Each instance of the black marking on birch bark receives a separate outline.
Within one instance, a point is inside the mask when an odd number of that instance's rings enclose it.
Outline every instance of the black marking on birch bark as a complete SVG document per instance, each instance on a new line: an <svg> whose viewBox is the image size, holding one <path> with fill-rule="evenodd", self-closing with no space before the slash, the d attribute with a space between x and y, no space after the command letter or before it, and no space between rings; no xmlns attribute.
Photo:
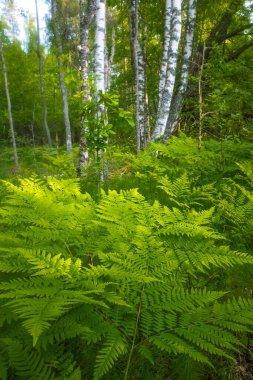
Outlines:
<svg viewBox="0 0 253 380"><path fill-rule="evenodd" d="M80 71L81 87L80 85L82 99L83 103L91 100L89 77L89 63L88 59L89 55L89 45L88 41L89 35L89 30L90 26L94 19L96 7L95 0L89 0L85 3L84 0L79 0L80 16ZM86 167L89 161L89 157L87 137L88 131L88 121L82 116L81 123L81 135L79 153L79 162L78 173L80 176L84 175L83 168Z"/></svg>
<svg viewBox="0 0 253 380"><path fill-rule="evenodd" d="M72 144L71 127L69 115L68 95L67 88L65 82L64 73L62 70L62 59L63 49L62 45L60 29L58 12L56 0L51 0L51 9L53 24L53 30L57 51L57 62L59 73L59 80L62 97L62 105L64 120L65 129L66 137L66 143L67 153L72 153Z"/></svg>
<svg viewBox="0 0 253 380"><path fill-rule="evenodd" d="M183 51L182 65L180 82L180 86L176 94L174 94L168 119L164 136L165 139L169 138L172 133L176 127L180 112L181 112L184 95L187 89L188 81L188 74L192 55L194 35L194 31L196 22L196 0L189 0L188 7L186 26L186 34L185 43Z"/></svg>
<svg viewBox="0 0 253 380"><path fill-rule="evenodd" d="M144 55L139 39L139 30L138 7L138 0L131 0L130 23L130 36L132 53L133 65L135 77L135 97L136 105L135 109L136 131L136 140L137 152L145 146L145 121L146 117L145 108L145 68Z"/></svg>
<svg viewBox="0 0 253 380"><path fill-rule="evenodd" d="M171 24L171 28L170 45L168 51L168 62L167 66L165 84L160 95L157 114L157 119L155 129L152 136L152 140L162 137L165 131L170 109L172 96L174 89L176 73L177 66L177 62L179 43L181 36L181 27L182 23L181 16L181 1L179 0L172 1Z"/></svg>

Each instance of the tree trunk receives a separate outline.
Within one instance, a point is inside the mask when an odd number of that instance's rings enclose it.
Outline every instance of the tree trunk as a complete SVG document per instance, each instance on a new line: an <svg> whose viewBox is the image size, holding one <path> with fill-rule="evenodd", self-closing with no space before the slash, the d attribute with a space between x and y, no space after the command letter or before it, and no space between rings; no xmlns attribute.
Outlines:
<svg viewBox="0 0 253 380"><path fill-rule="evenodd" d="M89 29L92 22L94 18L95 12L96 7L95 0L79 0L80 16L80 44L79 48L80 54L80 74L81 84L82 98L83 102L91 99L90 93L89 74Z"/></svg>
<svg viewBox="0 0 253 380"><path fill-rule="evenodd" d="M44 84L43 77L43 65L41 52L40 33L39 19L38 8L37 0L35 0L36 14L37 34L37 52L39 69L40 87L41 97L43 112L43 126L46 133L49 146L53 145L52 144L50 131L47 122L47 106L45 96Z"/></svg>
<svg viewBox="0 0 253 380"><path fill-rule="evenodd" d="M68 94L64 78L64 73L62 69L62 54L63 50L62 45L60 33L60 29L58 13L57 6L57 0L51 0L51 8L53 24L53 29L55 40L57 52L57 61L59 72L59 80L62 97L62 101L64 120L66 136L66 143L67 153L72 153L72 145L71 128L69 116Z"/></svg>
<svg viewBox="0 0 253 380"><path fill-rule="evenodd" d="M131 0L130 19L130 35L132 55L134 72L135 80L135 91L136 105L135 109L136 129L136 140L137 152L144 148L146 142L145 139L145 69L144 56L142 48L140 44L139 37L139 0Z"/></svg>
<svg viewBox="0 0 253 380"><path fill-rule="evenodd" d="M203 121L205 114L204 116L203 108L204 104L203 103L203 73L205 65L205 52L206 48L204 43L203 47L202 58L199 74L198 88L199 94L199 122L198 141L198 149L200 150L202 146L202 142L203 134L202 136L203 128Z"/></svg>
<svg viewBox="0 0 253 380"><path fill-rule="evenodd" d="M97 94L100 91L105 94L105 64L106 34L106 0L96 0L96 21L95 44L95 82Z"/></svg>
<svg viewBox="0 0 253 380"><path fill-rule="evenodd" d="M19 164L18 159L16 144L14 128L13 122L12 111L10 96L9 90L8 79L7 70L5 62L3 50L2 42L0 39L0 52L2 63L4 79L5 89L7 101L8 108L8 112L10 128L12 142L13 148L13 152L15 164L17 168Z"/></svg>
<svg viewBox="0 0 253 380"><path fill-rule="evenodd" d="M170 112L166 128L165 134L165 138L169 138L171 134L175 128L181 111L183 102L183 98L187 88L188 82L188 76L191 60L193 49L194 32L195 28L196 20L196 0L189 0L188 5L188 12L186 26L186 31L185 42L183 52L182 63L182 67L179 88L172 101Z"/></svg>
<svg viewBox="0 0 253 380"><path fill-rule="evenodd" d="M106 89L106 71L105 73L106 65L106 0L96 0L96 20L95 43L95 58L94 62L95 70L95 84L97 101L99 101L99 92L105 93ZM97 146L97 159L99 163L102 163L99 175L100 182L104 182L107 173L105 161L102 159L103 151L100 146L100 142L104 139L99 129L97 133L98 137ZM99 128L101 128L103 122L106 123L106 109L101 103L98 107L96 116L98 121Z"/></svg>
<svg viewBox="0 0 253 380"><path fill-rule="evenodd" d="M89 31L91 23L94 18L96 5L94 0L87 0L87 2L81 0L79 1L80 17L80 44L79 48L80 54L80 69L79 67L81 86L82 102L85 103L91 100L90 86L89 79ZM81 135L79 155L79 166L78 170L80 175L82 175L83 169L87 166L89 159L88 149L87 144L88 122L83 116L81 122Z"/></svg>
<svg viewBox="0 0 253 380"><path fill-rule="evenodd" d="M105 73L106 91L110 91L111 85L111 80L113 64L115 53L115 30L113 27L111 37L111 45L112 43L110 54L107 50L106 62Z"/></svg>
<svg viewBox="0 0 253 380"><path fill-rule="evenodd" d="M169 49L171 46L171 33L172 23L171 25L172 17L172 13L171 15L172 7L172 0L166 0L165 19L164 41L163 52L159 78L160 76L159 83L159 107L162 100L162 96L165 85L167 72L168 61Z"/></svg>
<svg viewBox="0 0 253 380"><path fill-rule="evenodd" d="M170 41L168 49L168 59L166 75L165 83L164 88L162 91L161 99L160 103L158 107L157 118L155 129L153 133L152 140L162 137L164 135L169 115L172 97L173 94L176 76L178 55L179 45L181 34L182 21L181 16L181 0L173 0L171 10L171 30Z"/></svg>

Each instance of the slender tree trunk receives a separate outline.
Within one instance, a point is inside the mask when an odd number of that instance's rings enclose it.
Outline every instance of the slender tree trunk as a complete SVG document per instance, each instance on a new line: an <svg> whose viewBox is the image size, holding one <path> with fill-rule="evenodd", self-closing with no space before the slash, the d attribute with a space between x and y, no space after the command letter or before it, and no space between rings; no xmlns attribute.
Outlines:
<svg viewBox="0 0 253 380"><path fill-rule="evenodd" d="M198 141L198 149L201 149L202 145L202 141L203 135L202 136L203 128L203 121L205 114L204 115L203 104L203 86L202 88L203 82L203 74L205 63L205 53L206 49L205 42L203 46L202 59L199 74L198 88L199 94L199 122Z"/></svg>
<svg viewBox="0 0 253 380"><path fill-rule="evenodd" d="M43 126L46 133L49 146L53 145L52 144L50 131L47 122L47 106L45 96L44 84L43 75L43 65L41 52L40 33L39 19L38 8L37 0L35 0L36 15L37 33L37 51L39 70L40 86L41 98L43 110Z"/></svg>
<svg viewBox="0 0 253 380"><path fill-rule="evenodd" d="M33 148L33 152L35 149L35 136L34 132L35 116L35 103L33 107L32 119L31 126L32 138Z"/></svg>
<svg viewBox="0 0 253 380"><path fill-rule="evenodd" d="M100 91L105 94L105 65L106 33L106 0L96 0L96 21L95 44L95 82L97 94Z"/></svg>
<svg viewBox="0 0 253 380"><path fill-rule="evenodd" d="M196 21L196 0L189 0L188 5L188 15L186 25L186 34L182 60L182 66L180 82L180 86L178 91L172 101L169 117L166 128L165 134L165 138L169 138L171 134L174 130L177 124L178 119L182 108L184 95L187 89L188 81L188 77L191 60L193 49L194 33Z"/></svg>
<svg viewBox="0 0 253 380"><path fill-rule="evenodd" d="M67 153L71 153L72 151L72 140L71 127L69 115L69 114L68 94L64 78L64 73L61 71L59 73L59 78L62 97L62 101L64 120L66 136L66 147ZM62 51L62 49L59 44L57 51L58 49L58 67L60 71L61 69L62 63L61 57L60 55Z"/></svg>
<svg viewBox="0 0 253 380"><path fill-rule="evenodd" d="M145 132L145 144L150 141L151 137L151 132L150 113L150 109L149 98L147 88L147 77L145 74ZM147 65L147 53L146 49L147 45L147 26L145 25L144 27L142 39L143 52L144 66L146 69Z"/></svg>
<svg viewBox="0 0 253 380"><path fill-rule="evenodd" d="M71 127L69 115L68 93L67 90L64 77L64 73L62 69L62 55L63 51L60 33L59 19L58 14L57 4L57 0L51 0L51 8L53 23L53 28L56 46L57 52L57 61L59 72L59 80L62 97L62 101L64 120L66 136L66 143L67 153L72 153L72 146Z"/></svg>
<svg viewBox="0 0 253 380"><path fill-rule="evenodd" d="M136 139L137 153L144 147L146 142L145 139L145 67L143 50L142 49L139 38L139 0L131 0L130 19L130 35L132 54L134 72L135 80L135 91L136 105L135 109L136 129Z"/></svg>
<svg viewBox="0 0 253 380"><path fill-rule="evenodd" d="M80 69L79 67L80 74L82 101L84 103L91 101L91 92L89 78L89 31L91 23L94 18L96 5L94 0L79 0L80 18L80 44L79 48L80 54ZM81 137L79 155L79 170L81 176L84 169L87 165L89 160L88 148L87 144L88 122L83 116L81 122Z"/></svg>
<svg viewBox="0 0 253 380"><path fill-rule="evenodd" d="M166 0L165 18L165 22L164 41L163 52L160 71L159 88L159 107L162 100L163 91L165 86L166 80L168 61L169 49L171 46L171 42L172 14L171 15L172 7L172 1L174 0Z"/></svg>
<svg viewBox="0 0 253 380"><path fill-rule="evenodd" d="M105 73L106 65L106 0L96 0L96 20L95 43L95 59L94 63L95 69L95 77L96 97L99 102L99 92L105 93L106 89L106 71ZM106 174L106 167L105 162L102 157L103 152L100 147L99 141L103 138L101 135L100 131L97 131L98 138L97 153L97 158L99 162L103 162L103 167L100 171L99 178L100 176L100 182L104 181ZM99 119L104 118L104 123L106 123L106 110L104 106L100 104L97 113L96 117Z"/></svg>
<svg viewBox="0 0 253 380"><path fill-rule="evenodd" d="M152 140L162 137L164 135L169 115L172 97L175 83L177 67L179 45L181 34L182 23L181 14L181 0L172 0L171 15L171 26L170 41L168 49L168 59L166 75L165 83L164 88L162 92L161 99L160 103L158 107L157 118L155 129L153 133ZM166 20L168 23L167 11L166 13Z"/></svg>
<svg viewBox="0 0 253 380"><path fill-rule="evenodd" d="M13 152L15 164L18 169L19 164L18 159L15 136L13 120L11 102L9 90L8 79L6 64L5 63L2 41L0 39L0 52L2 63L4 79L5 89L7 101L8 111L9 120L11 136L13 148Z"/></svg>
<svg viewBox="0 0 253 380"><path fill-rule="evenodd" d="M105 73L106 91L110 91L111 85L111 80L113 64L115 53L115 30L113 27L112 31L111 40L111 45L112 43L110 54L107 52L106 62Z"/></svg>

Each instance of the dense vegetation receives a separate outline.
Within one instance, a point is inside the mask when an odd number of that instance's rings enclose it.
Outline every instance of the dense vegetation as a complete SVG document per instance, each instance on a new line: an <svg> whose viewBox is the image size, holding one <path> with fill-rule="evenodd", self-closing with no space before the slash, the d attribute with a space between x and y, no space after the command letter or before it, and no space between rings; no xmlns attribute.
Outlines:
<svg viewBox="0 0 253 380"><path fill-rule="evenodd" d="M21 378L32 379L125 378L190 378L242 378L251 356L252 294L252 253L253 196L252 147L250 143L209 141L200 152L194 139L181 135L170 140L167 145L154 144L138 158L132 155L110 157L109 166L113 177L104 184L105 192L96 188L99 182L89 177L77 181L68 166L62 178L58 178L57 166L61 159L45 152L38 173L29 178L4 180L1 185L1 308L0 371L3 379ZM52 158L50 169L56 176L40 176L49 171L49 166L45 169L46 155ZM241 352L243 363L239 366L233 361ZM93 192L93 198L86 192L87 187ZM232 160L236 154L238 162Z"/></svg>
<svg viewBox="0 0 253 380"><path fill-rule="evenodd" d="M51 15L47 21L47 42L42 46L32 17L26 17L27 37L26 46L20 44L15 31L15 1L2 1L0 35L1 72L0 85L0 380L124 380L221 380L253 380L253 159L252 46L252 6L243 0L219 1L190 0L158 1L107 0L107 84L100 89L97 55L101 57L98 47L96 13L102 0L73 1L51 0ZM166 129L157 137L156 132L164 98L159 93L162 76L159 72L166 43L166 28L160 21L169 17L166 6L171 6L171 37L173 41L175 17L181 15L182 32L174 56L171 42L169 57L176 64L173 91L169 94L171 103ZM187 63L185 49L189 36L192 50ZM65 126L71 124L71 137Z"/></svg>

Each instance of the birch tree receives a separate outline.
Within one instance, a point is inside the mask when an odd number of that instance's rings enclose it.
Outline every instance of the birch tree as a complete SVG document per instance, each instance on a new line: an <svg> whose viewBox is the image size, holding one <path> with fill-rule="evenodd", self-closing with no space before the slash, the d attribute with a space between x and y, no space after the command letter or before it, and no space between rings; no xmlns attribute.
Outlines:
<svg viewBox="0 0 253 380"><path fill-rule="evenodd" d="M95 71L95 84L97 101L99 102L99 93L106 93L106 75L105 71L106 67L106 0L96 0L96 19L95 42L95 57L94 61ZM99 104L96 117L98 121L97 127L100 129L97 131L97 135L98 141L96 142L97 148L97 156L99 162L103 151L100 148L101 143L99 142L104 138L101 134L101 129L106 122L106 110L103 104ZM100 182L103 182L104 180L106 168L105 167L105 162L103 159L103 170L100 170L99 176L100 178Z"/></svg>
<svg viewBox="0 0 253 380"><path fill-rule="evenodd" d="M64 77L64 72L62 66L62 56L63 50L61 38L60 27L60 21L58 15L57 0L51 0L51 9L53 24L53 29L56 46L57 54L57 61L59 72L59 80L62 98L62 103L64 119L66 138L66 145L67 153L72 153L72 146L71 127L69 115L68 93Z"/></svg>
<svg viewBox="0 0 253 380"><path fill-rule="evenodd" d="M174 0L166 0L165 18L164 39L164 44L162 58L160 71L159 82L159 107L162 100L163 88L164 90L165 85L167 72L168 62L169 48L171 48L171 33L172 23L171 25L172 17L172 13L171 15L172 7L172 1Z"/></svg>
<svg viewBox="0 0 253 380"><path fill-rule="evenodd" d="M10 96L8 80L8 76L7 71L4 54L2 40L0 37L0 56L1 56L3 72L5 89L6 97L7 99L8 113L10 128L12 142L14 159L17 168L19 164L18 160L18 156L17 152L15 135L14 128L13 118L12 113L12 109Z"/></svg>
<svg viewBox="0 0 253 380"><path fill-rule="evenodd" d="M130 19L130 34L132 54L133 63L135 80L135 96L136 100L135 107L136 133L136 138L137 152L145 146L145 67L143 50L142 49L139 38L139 0L131 0Z"/></svg>
<svg viewBox="0 0 253 380"><path fill-rule="evenodd" d="M171 105L169 116L165 132L165 138L169 138L176 126L179 115L182 108L184 95L187 89L188 81L188 77L191 60L193 49L194 33L196 21L196 0L189 0L188 5L186 26L185 35L185 42L183 51L182 62L182 66L180 80L180 84L179 89L176 94Z"/></svg>
<svg viewBox="0 0 253 380"><path fill-rule="evenodd" d="M80 74L82 101L84 103L91 101L91 94L89 72L89 40L90 26L94 18L96 5L95 0L79 0L80 22L80 43L79 47L80 57L80 65L79 70ZM81 137L79 155L79 169L81 175L83 169L87 165L89 158L87 143L88 125L88 121L82 116L81 123Z"/></svg>
<svg viewBox="0 0 253 380"><path fill-rule="evenodd" d="M111 85L111 78L112 74L113 64L115 53L115 37L116 39L115 32L115 28L113 27L111 35L111 50L109 54L108 49L106 49L106 56L105 73L105 77L106 91L110 91Z"/></svg>
<svg viewBox="0 0 253 380"><path fill-rule="evenodd" d="M166 36L165 40L166 42L163 49L168 51L166 73L166 78L161 73L162 82L160 86L160 92L159 96L160 100L157 113L157 118L154 132L153 133L152 140L159 138L164 135L168 119L171 102L176 78L178 55L179 45L181 36L182 22L181 0L172 0L172 2L166 1L167 10L166 8L165 29L165 35L167 35L167 30L170 30L170 37ZM166 51L162 54L166 57ZM170 11L171 15L171 20L169 16L168 17ZM167 40L169 39L169 45ZM162 88L163 82L164 84Z"/></svg>
<svg viewBox="0 0 253 380"><path fill-rule="evenodd" d="M106 54L105 56L106 48L106 0L96 0L96 21L95 44L95 57L94 61L95 71L95 84L97 93L100 91L105 94L106 85L105 80L105 68Z"/></svg>
<svg viewBox="0 0 253 380"><path fill-rule="evenodd" d="M49 146L51 146L52 145L51 136L47 121L47 105L45 95L44 83L43 76L43 60L41 52L40 31L39 17L37 0L35 0L36 15L37 35L37 49L38 63L39 71L40 85L41 99L43 111L43 126L46 133Z"/></svg>

